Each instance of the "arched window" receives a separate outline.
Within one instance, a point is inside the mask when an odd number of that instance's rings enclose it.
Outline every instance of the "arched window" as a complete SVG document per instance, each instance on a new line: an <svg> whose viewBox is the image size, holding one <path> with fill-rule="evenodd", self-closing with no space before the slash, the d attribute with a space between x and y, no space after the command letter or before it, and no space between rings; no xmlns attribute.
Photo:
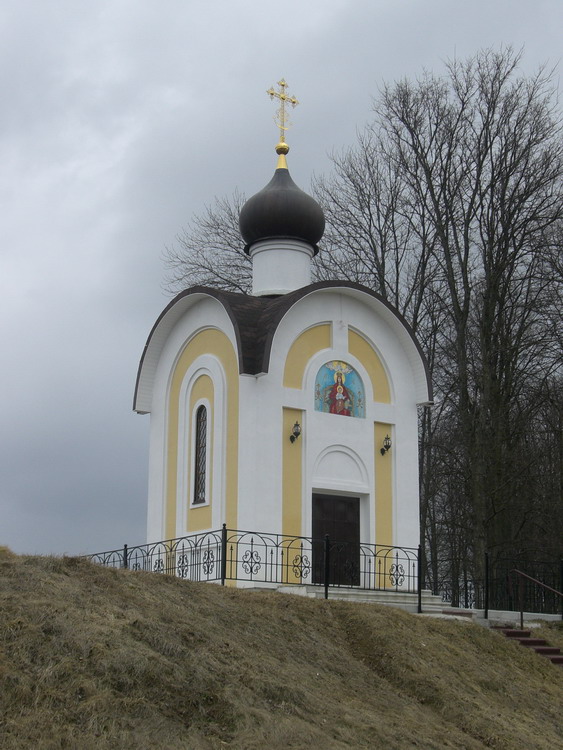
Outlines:
<svg viewBox="0 0 563 750"><path fill-rule="evenodd" d="M207 452L207 410L204 405L200 405L197 410L196 414L195 435L195 451L194 474L194 485L193 504L200 504L206 502L206 474Z"/></svg>

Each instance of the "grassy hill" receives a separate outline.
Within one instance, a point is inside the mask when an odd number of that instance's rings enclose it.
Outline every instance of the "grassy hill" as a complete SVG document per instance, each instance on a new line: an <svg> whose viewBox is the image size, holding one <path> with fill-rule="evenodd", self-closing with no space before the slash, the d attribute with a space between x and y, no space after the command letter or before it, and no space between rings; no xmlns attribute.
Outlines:
<svg viewBox="0 0 563 750"><path fill-rule="evenodd" d="M0 556L0 746L5 750L68 748L82 750L170 748L181 749L232 748L249 749L306 748L462 749L494 748L526 750L563 748L563 669L477 625L430 619L374 605L316 601L266 592L253 592L186 582L162 576L104 569L75 558L16 557L5 551ZM563 631L553 628L551 641L563 643Z"/></svg>

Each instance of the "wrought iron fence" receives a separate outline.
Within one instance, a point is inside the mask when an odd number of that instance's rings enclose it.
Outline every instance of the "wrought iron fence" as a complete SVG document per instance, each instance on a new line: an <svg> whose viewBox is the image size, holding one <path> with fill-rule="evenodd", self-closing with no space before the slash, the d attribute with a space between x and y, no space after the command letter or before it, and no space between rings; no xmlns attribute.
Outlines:
<svg viewBox="0 0 563 750"><path fill-rule="evenodd" d="M485 577L481 579L465 577L461 580L440 580L434 591L440 594L444 602L449 602L453 606L488 610L515 611L519 609L519 592L510 571L515 567L520 567L530 576L537 579L552 589L563 591L563 564L540 562L527 563L501 559L489 565L489 558L486 554L485 563ZM538 586L529 580L522 582L523 590L523 603L525 611L544 614L563 614L561 599L553 592Z"/></svg>
<svg viewBox="0 0 563 750"><path fill-rule="evenodd" d="M103 566L166 574L190 580L224 582L230 580L267 584L324 586L326 598L330 587L339 587L418 593L420 602L419 579L419 549L413 548L343 542L326 537L322 539L226 529L225 525L222 529L159 542L92 554L84 557Z"/></svg>
<svg viewBox="0 0 563 750"><path fill-rule="evenodd" d="M226 578L234 580L245 580L269 583L326 585L340 587L356 587L368 590L393 590L414 593L418 591L418 549L358 543L342 542L326 537L322 539L245 531L226 530Z"/></svg>
<svg viewBox="0 0 563 750"><path fill-rule="evenodd" d="M221 580L221 565L223 541L222 530L190 535L185 537L130 547L126 545L120 549L84 556L93 562L107 567L120 568L171 575L184 579L200 581L214 581Z"/></svg>
<svg viewBox="0 0 563 750"><path fill-rule="evenodd" d="M443 602L450 604L451 606L469 609L485 609L486 589L484 580L471 580L458 581L442 580L438 587L438 592L441 596Z"/></svg>
<svg viewBox="0 0 563 750"><path fill-rule="evenodd" d="M522 603L525 611L530 612L554 614L563 613L560 598L552 591L546 590L531 580L523 579L520 584L523 588L521 592L514 576L511 572L515 567L522 568L527 575L556 590L563 591L563 568L560 573L555 564L537 563L526 565L509 561L503 561L499 565L492 567L489 579L489 600L491 609L517 610L520 606L520 593L522 597Z"/></svg>

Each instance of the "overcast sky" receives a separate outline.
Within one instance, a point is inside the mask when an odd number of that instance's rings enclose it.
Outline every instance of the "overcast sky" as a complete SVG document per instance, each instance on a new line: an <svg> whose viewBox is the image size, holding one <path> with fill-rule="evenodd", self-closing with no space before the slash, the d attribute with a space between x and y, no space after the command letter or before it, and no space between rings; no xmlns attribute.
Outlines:
<svg viewBox="0 0 563 750"><path fill-rule="evenodd" d="M330 170L328 153L349 146L370 116L371 101L382 83L406 76L414 78L426 69L439 73L446 59L468 57L484 47L525 46L524 72L533 72L541 62L561 66L562 0L299 0L87 0L4 0L0 5L0 199L0 338L2 346L0 434L0 543L19 553L77 554L145 542L149 417L132 413L132 399L138 363L149 329L169 299L161 289L165 273L162 251L215 196L231 195L236 188L250 196L270 180L275 164L274 106L264 92L283 76L301 103L292 113L289 164L294 181L307 190L312 174Z"/></svg>

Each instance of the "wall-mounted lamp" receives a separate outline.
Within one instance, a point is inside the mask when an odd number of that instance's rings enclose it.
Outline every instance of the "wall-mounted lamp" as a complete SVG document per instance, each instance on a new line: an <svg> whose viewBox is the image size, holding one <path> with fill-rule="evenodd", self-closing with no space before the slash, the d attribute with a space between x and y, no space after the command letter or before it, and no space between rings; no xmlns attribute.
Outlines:
<svg viewBox="0 0 563 750"><path fill-rule="evenodd" d="M292 443L300 436L301 432L301 428L300 424L296 421L293 427L292 432L289 438Z"/></svg>
<svg viewBox="0 0 563 750"><path fill-rule="evenodd" d="M388 452L392 445L391 440L388 434L384 438L383 442L383 446L380 451L382 456L384 455Z"/></svg>

